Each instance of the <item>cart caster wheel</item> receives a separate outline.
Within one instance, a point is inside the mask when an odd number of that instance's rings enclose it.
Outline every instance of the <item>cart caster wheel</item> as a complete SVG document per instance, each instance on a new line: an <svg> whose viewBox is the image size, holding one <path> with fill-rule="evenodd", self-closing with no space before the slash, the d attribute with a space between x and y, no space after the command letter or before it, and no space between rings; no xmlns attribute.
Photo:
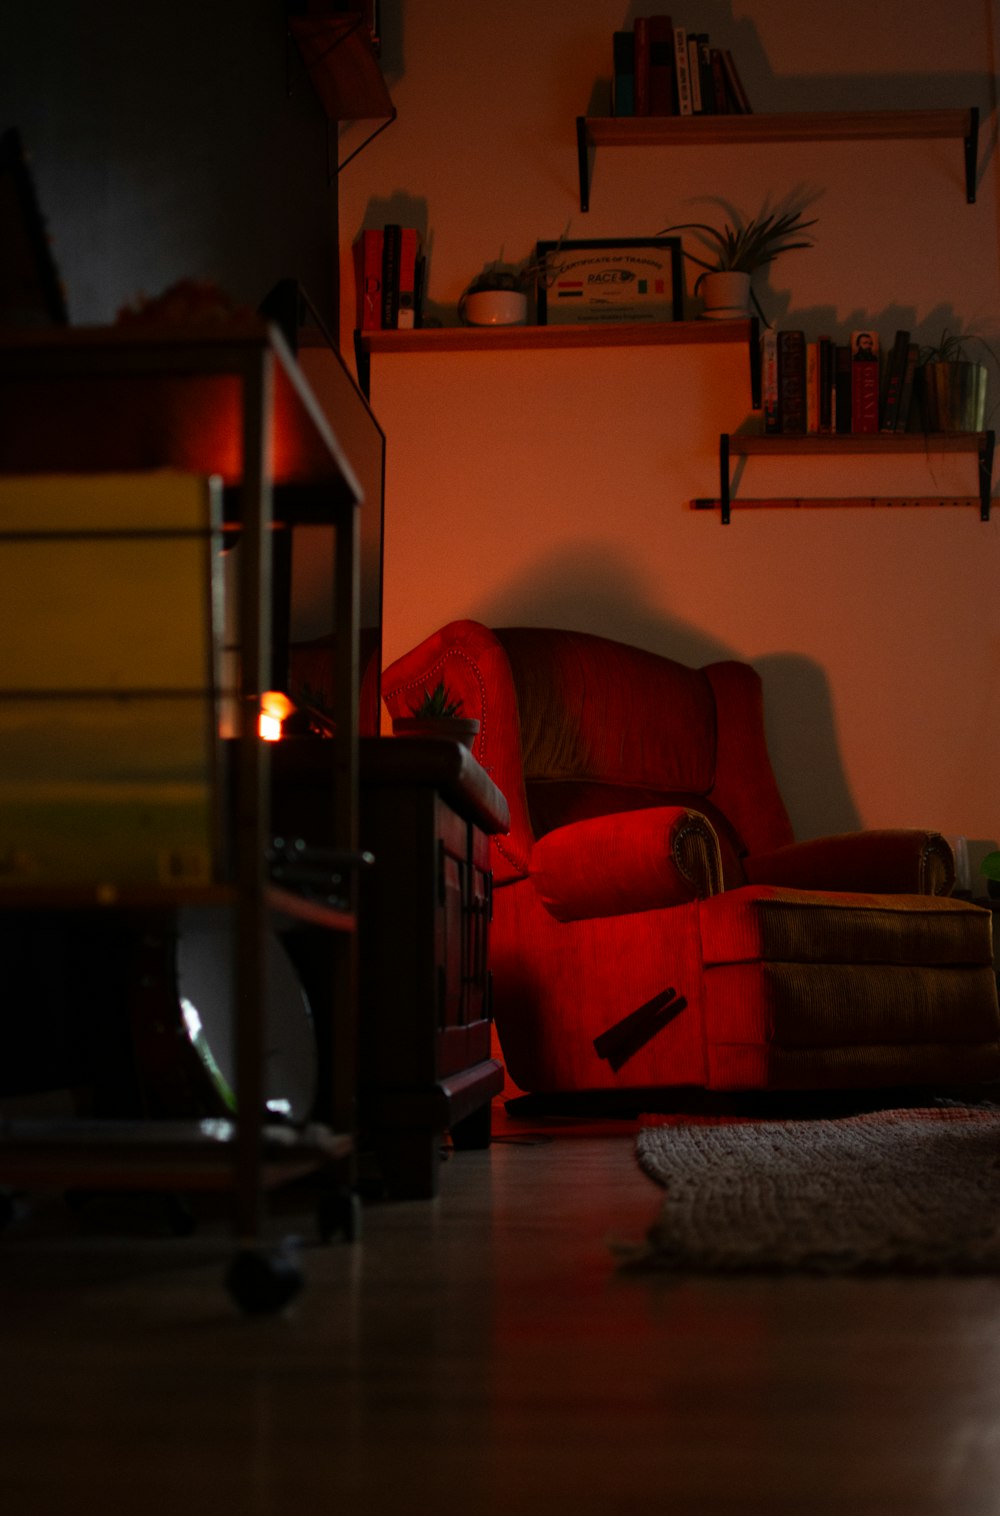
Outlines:
<svg viewBox="0 0 1000 1516"><path fill-rule="evenodd" d="M317 1217L319 1235L322 1242L327 1243L339 1235L350 1244L359 1240L361 1231L361 1200L356 1191L344 1188L324 1194L319 1203Z"/></svg>
<svg viewBox="0 0 1000 1516"><path fill-rule="evenodd" d="M226 1275L226 1287L231 1297L240 1310L249 1315L275 1314L280 1311L300 1293L304 1284L303 1272L292 1254L284 1249L266 1251L262 1250L243 1249L234 1256Z"/></svg>

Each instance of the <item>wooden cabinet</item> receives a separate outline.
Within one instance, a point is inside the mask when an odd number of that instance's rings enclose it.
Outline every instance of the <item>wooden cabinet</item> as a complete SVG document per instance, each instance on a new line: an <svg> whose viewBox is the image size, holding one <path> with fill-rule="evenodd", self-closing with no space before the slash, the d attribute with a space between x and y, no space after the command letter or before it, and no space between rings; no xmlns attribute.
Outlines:
<svg viewBox="0 0 1000 1516"><path fill-rule="evenodd" d="M357 720L358 698L357 516L361 493L347 458L278 332L252 317L191 328L140 323L112 328L0 333L0 471L13 476L177 470L221 481L226 529L239 538L238 651L228 704L234 727L215 775L217 809L227 836L207 879L134 885L97 877L89 883L35 885L6 875L0 883L0 909L21 913L60 910L162 920L194 905L226 911L231 922L236 1112L227 1119L6 1124L0 1134L0 1184L221 1191L232 1196L234 1231L248 1245L261 1236L265 1191L313 1169L350 1183L354 1145L357 883L351 863L357 852ZM336 637L336 739L322 742L328 778L323 797L325 839L339 851L343 874L334 899L323 901L288 878L276 883L267 860L272 852L270 746L257 736L261 696L271 685L271 546L276 522L333 525L336 541L330 590ZM292 933L318 934L331 966L330 1061L324 1107L308 1124L270 1123L264 1116L266 943L278 925ZM269 1273L264 1258L261 1271L237 1269L233 1292L249 1310L278 1306L288 1285L287 1269ZM223 691L212 691L218 722ZM141 518L129 530L142 537Z"/></svg>
<svg viewBox="0 0 1000 1516"><path fill-rule="evenodd" d="M492 882L489 837L509 827L507 801L466 748L451 740L392 737L361 741L361 840L375 860L363 877L360 939L361 1075L360 1093L362 1138L372 1147L387 1191L393 1196L430 1196L437 1191L440 1143L448 1130L456 1146L486 1146L490 1136L490 1101L503 1087L502 1067L492 1058L489 951Z"/></svg>

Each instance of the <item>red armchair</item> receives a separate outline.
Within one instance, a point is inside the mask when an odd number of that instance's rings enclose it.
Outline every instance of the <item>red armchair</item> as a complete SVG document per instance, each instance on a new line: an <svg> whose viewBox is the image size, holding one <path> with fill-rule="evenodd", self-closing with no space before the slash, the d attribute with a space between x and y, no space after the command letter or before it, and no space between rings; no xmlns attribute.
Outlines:
<svg viewBox="0 0 1000 1516"><path fill-rule="evenodd" d="M955 875L949 844L934 831L874 831L796 843L766 750L761 681L751 666L729 660L698 669L588 633L527 628L495 630L465 619L446 626L383 672L383 695L391 715L404 714L420 691L442 679L482 726L473 751L509 800L511 831L494 840L493 1011L508 1074L523 1091L551 1092L690 1085L720 1090L967 1084L1000 1077L1000 1030L989 913L949 896Z"/></svg>

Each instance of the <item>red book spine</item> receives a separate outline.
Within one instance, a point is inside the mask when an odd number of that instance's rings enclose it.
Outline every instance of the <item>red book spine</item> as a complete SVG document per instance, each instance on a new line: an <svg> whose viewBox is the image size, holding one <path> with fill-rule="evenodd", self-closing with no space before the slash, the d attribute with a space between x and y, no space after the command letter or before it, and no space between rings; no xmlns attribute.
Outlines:
<svg viewBox="0 0 1000 1516"><path fill-rule="evenodd" d="M356 291L356 324L359 330L381 330L383 234L381 229L368 229L361 232L354 244L354 256Z"/></svg>
<svg viewBox="0 0 1000 1516"><path fill-rule="evenodd" d="M851 341L851 392L852 398L851 431L858 434L878 433L880 417L880 382L877 333L869 330L853 331Z"/></svg>
<svg viewBox="0 0 1000 1516"><path fill-rule="evenodd" d="M674 29L671 18L665 15L654 15L647 18L648 44L649 114L657 116L675 115L678 109L675 79L674 50Z"/></svg>
<svg viewBox="0 0 1000 1516"><path fill-rule="evenodd" d="M778 359L777 333L771 328L766 328L761 337L762 396L764 432L771 435L780 431Z"/></svg>

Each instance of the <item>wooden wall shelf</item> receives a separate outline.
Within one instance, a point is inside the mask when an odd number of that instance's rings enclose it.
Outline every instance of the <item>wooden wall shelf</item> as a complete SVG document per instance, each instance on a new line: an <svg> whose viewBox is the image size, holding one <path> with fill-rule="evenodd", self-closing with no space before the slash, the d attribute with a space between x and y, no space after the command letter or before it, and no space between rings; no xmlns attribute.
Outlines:
<svg viewBox="0 0 1000 1516"><path fill-rule="evenodd" d="M667 323L597 323L547 326L519 325L488 327L461 326L408 330L390 329L357 333L362 350L369 353L397 352L474 351L492 351L516 348L552 349L556 348L742 342L750 341L752 323L748 320L713 322L696 320Z"/></svg>
<svg viewBox="0 0 1000 1516"><path fill-rule="evenodd" d="M527 349L539 351L579 348L745 343L748 348L754 409L760 406L759 328L757 318L718 322L701 320L660 323L588 323L549 326L519 325L488 327L461 326L434 328L357 331L354 336L359 384L367 397L370 390L370 359L373 354L398 353L472 352L481 353Z"/></svg>
<svg viewBox="0 0 1000 1516"><path fill-rule="evenodd" d="M978 108L963 109L884 110L810 113L806 112L676 117L577 117L577 139L581 212L589 211L590 175L590 150L599 146L698 146L760 142L778 142L919 139L955 139L963 142L966 197L969 204L975 203L979 121Z"/></svg>
<svg viewBox="0 0 1000 1516"><path fill-rule="evenodd" d="M338 173L369 143L396 118L396 112L369 34L363 11L342 13L307 12L290 14L288 18L289 35L295 42L328 120L334 122L364 120L378 123L365 140L336 165Z"/></svg>
<svg viewBox="0 0 1000 1516"><path fill-rule="evenodd" d="M720 509L722 525L730 524L732 506L746 507L883 505L895 507L917 505L978 506L982 522L990 521L992 476L995 442L993 431L971 433L839 434L773 435L754 433L723 433L720 437L720 499L695 500L695 509ZM979 494L967 497L903 497L819 499L815 500L778 498L734 501L732 493L730 466L732 457L789 456L955 454L955 452L977 455Z"/></svg>

